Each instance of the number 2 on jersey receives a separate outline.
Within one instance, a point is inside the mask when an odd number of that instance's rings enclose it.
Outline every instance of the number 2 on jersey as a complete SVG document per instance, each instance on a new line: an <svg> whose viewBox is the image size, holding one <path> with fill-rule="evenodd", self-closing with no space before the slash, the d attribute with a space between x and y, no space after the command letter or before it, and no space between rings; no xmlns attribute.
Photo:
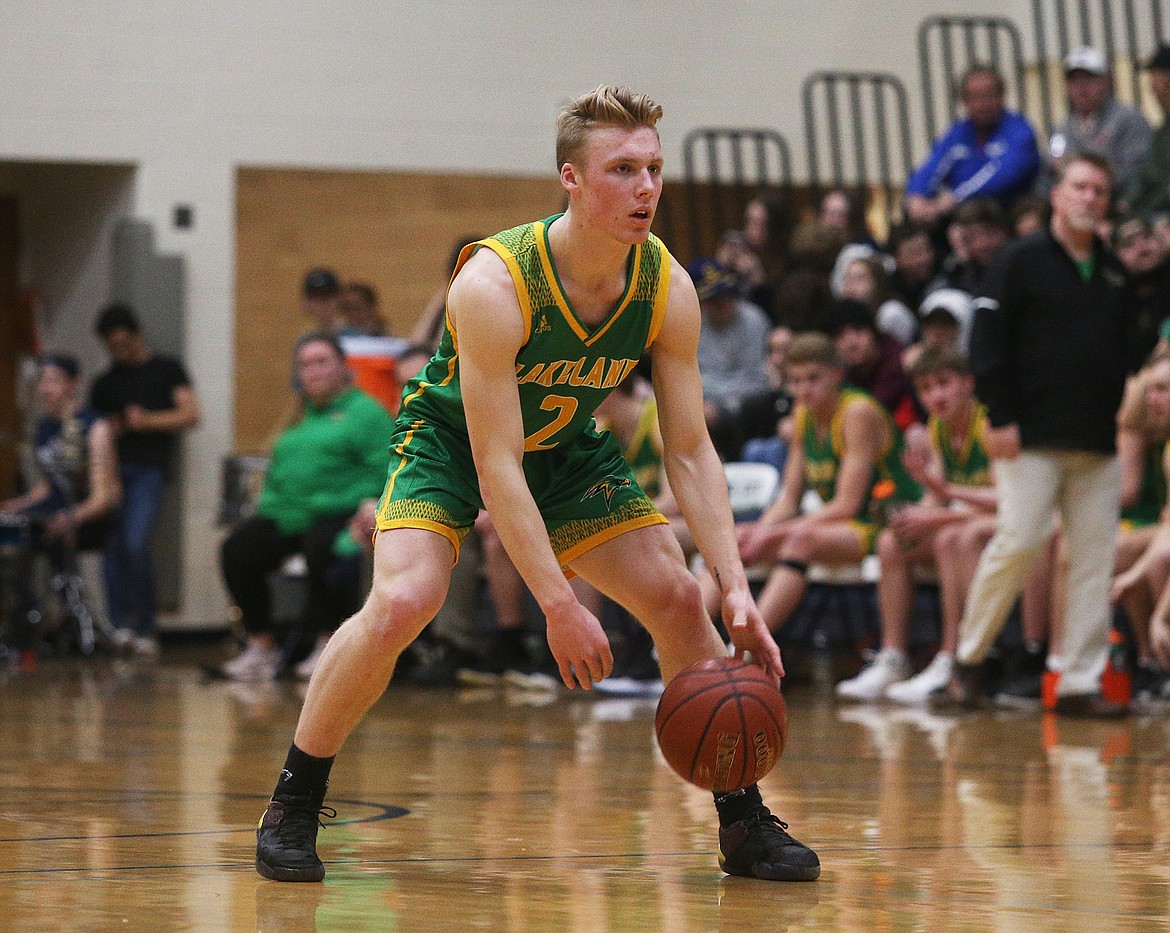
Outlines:
<svg viewBox="0 0 1170 933"><path fill-rule="evenodd" d="M552 422L525 438L524 448L525 452L551 449L556 445L544 443L572 420L579 404L576 398L554 395L548 395L541 401L540 409L547 411L557 410L556 416Z"/></svg>

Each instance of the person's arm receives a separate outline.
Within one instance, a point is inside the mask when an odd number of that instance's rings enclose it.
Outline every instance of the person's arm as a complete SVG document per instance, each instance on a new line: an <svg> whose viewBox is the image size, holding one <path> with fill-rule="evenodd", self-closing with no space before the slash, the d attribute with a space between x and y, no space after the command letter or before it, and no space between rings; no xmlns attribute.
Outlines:
<svg viewBox="0 0 1170 933"><path fill-rule="evenodd" d="M71 517L74 523L79 524L104 516L121 502L122 492L118 475L116 455L112 431L107 421L102 419L94 422L88 434L89 460L88 464L89 494L86 499L73 507Z"/></svg>
<svg viewBox="0 0 1170 933"><path fill-rule="evenodd" d="M780 490L776 498L759 519L759 525L767 527L781 524L798 515L805 486L805 463L803 444L794 442L790 444Z"/></svg>
<svg viewBox="0 0 1170 933"><path fill-rule="evenodd" d="M486 248L470 259L453 282L448 297L448 311L455 325L458 340L461 387L469 437L482 496L505 549L546 617L548 642L565 684L571 688L579 684L586 689L612 672L613 658L599 621L578 602L549 543L548 534L523 472L524 436L515 362L524 338L523 317L513 283L502 259Z"/></svg>
<svg viewBox="0 0 1170 933"><path fill-rule="evenodd" d="M663 440L664 464L674 496L709 570L718 585L722 598L723 620L739 654L750 650L753 660L776 677L784 676L780 653L752 598L738 549L724 469L711 442L702 415L702 383L697 363L700 316L699 302L689 276L676 261L672 261L669 296L661 330L651 349L653 378Z"/></svg>
<svg viewBox="0 0 1170 933"><path fill-rule="evenodd" d="M189 385L178 385L173 389L172 396L173 408L153 411L146 409L139 405L128 405L123 415L123 423L127 430L178 434L194 427L198 424L200 416L199 404L193 388Z"/></svg>
<svg viewBox="0 0 1170 933"><path fill-rule="evenodd" d="M918 199L926 201L940 193L943 180L952 160L950 155L954 142L952 138L956 131L957 123L935 142L925 161L912 173L905 186L905 193L907 200Z"/></svg>
<svg viewBox="0 0 1170 933"><path fill-rule="evenodd" d="M999 197L1015 190L1037 174L1039 167L1039 154L1034 131L1026 119L1016 113L1006 113L995 138L1001 144L999 154L992 156L984 166L971 178L956 186L953 193L957 201L961 202L978 197Z"/></svg>
<svg viewBox="0 0 1170 933"><path fill-rule="evenodd" d="M19 496L0 502L0 512L20 512L28 509L40 503L49 497L51 493L51 487L48 481L43 478L38 480L27 492Z"/></svg>
<svg viewBox="0 0 1170 933"><path fill-rule="evenodd" d="M988 433L988 453L993 457L1010 455L1010 434L1015 431L1018 450L1018 431L1016 422L1014 374L1013 329L1014 296L1011 284L1015 276L1014 252L1010 247L1000 252L985 276L983 295L976 300L971 345L971 367L976 379L976 392L987 408L991 429Z"/></svg>
<svg viewBox="0 0 1170 933"><path fill-rule="evenodd" d="M1141 432L1135 429L1122 427L1118 429L1116 442L1121 471L1120 507L1124 509L1135 503L1141 491L1142 481L1145 470L1145 455L1146 441Z"/></svg>

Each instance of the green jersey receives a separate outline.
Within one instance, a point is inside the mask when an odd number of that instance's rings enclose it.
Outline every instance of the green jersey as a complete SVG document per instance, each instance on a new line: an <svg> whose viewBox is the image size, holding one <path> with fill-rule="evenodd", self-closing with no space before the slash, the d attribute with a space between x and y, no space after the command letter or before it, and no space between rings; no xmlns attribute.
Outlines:
<svg viewBox="0 0 1170 933"><path fill-rule="evenodd" d="M548 229L561 214L544 220L521 225L465 247L457 263L455 276L477 249L488 248L501 257L511 274L523 317L524 340L514 363L523 421L525 453L550 450L575 438L591 427L593 412L603 399L629 374L656 337L663 320L669 288L670 256L662 242L652 235L645 244L634 245L629 253L626 291L600 325L590 328L580 321L562 287L550 249ZM448 315L445 332L434 359L404 389L400 421L436 423L465 437L467 430L460 388L458 334Z"/></svg>
<svg viewBox="0 0 1170 933"><path fill-rule="evenodd" d="M857 517L864 520L869 518L871 493L879 483L893 482L893 498L902 502L917 501L922 492L908 475L902 462L903 438L891 415L868 393L852 387L842 388L838 404L831 418L829 430L823 435L818 432L815 422L806 408L798 405L795 412L795 433L803 448L805 485L815 490L823 502L827 503L835 497L837 479L844 452L844 413L850 402L859 401L871 406L879 413L886 425L888 439L885 450L881 451L874 465L866 496Z"/></svg>
<svg viewBox="0 0 1170 933"><path fill-rule="evenodd" d="M941 456L946 481L958 485L984 487L992 485L991 463L985 448L986 433L989 427L986 409L981 403L976 402L965 434L960 438L952 437L946 424L940 419L932 416L927 424L932 444Z"/></svg>
<svg viewBox="0 0 1170 933"><path fill-rule="evenodd" d="M657 496L660 491L660 478L662 466L662 452L660 438L658 432L658 412L655 398L651 396L644 401L634 432L623 450L623 454L640 486L651 497Z"/></svg>
<svg viewBox="0 0 1170 933"><path fill-rule="evenodd" d="M1145 451L1145 459L1142 480L1137 500L1121 511L1121 519L1136 527L1146 527L1158 523L1160 515L1167 502L1167 486L1163 466L1166 444L1155 442L1147 444Z"/></svg>

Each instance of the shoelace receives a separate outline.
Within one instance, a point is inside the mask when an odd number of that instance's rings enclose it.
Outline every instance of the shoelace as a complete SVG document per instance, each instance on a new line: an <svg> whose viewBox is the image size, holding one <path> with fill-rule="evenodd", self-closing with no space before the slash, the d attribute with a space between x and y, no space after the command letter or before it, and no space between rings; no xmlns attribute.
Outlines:
<svg viewBox="0 0 1170 933"><path fill-rule="evenodd" d="M299 848L306 847L313 842L315 831L314 822L321 828L325 828L325 824L321 820L322 816L332 819L338 815L333 807L323 806L314 811L308 807L295 807L284 806L284 816L279 824L278 832L283 842L290 843ZM289 816L299 817L301 814L312 817L312 820L296 818L290 821Z"/></svg>
<svg viewBox="0 0 1170 933"><path fill-rule="evenodd" d="M779 827L779 831L787 835L788 824L773 814L765 808L762 812L755 814L751 817L762 825L767 826L771 825L775 827Z"/></svg>

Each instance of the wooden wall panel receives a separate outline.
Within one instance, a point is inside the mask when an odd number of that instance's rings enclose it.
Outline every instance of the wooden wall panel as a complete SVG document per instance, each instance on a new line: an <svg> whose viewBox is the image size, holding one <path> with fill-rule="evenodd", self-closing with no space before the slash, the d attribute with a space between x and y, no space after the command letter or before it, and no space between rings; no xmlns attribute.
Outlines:
<svg viewBox="0 0 1170 933"><path fill-rule="evenodd" d="M289 405L290 352L295 339L310 327L300 310L300 285L305 271L315 266L330 266L344 279L367 280L377 288L390 333L407 336L431 296L444 281L452 243L469 234L484 235L561 210L563 192L556 179L395 173L311 171L245 168L237 176L237 229L235 441L238 452L264 452Z"/></svg>

